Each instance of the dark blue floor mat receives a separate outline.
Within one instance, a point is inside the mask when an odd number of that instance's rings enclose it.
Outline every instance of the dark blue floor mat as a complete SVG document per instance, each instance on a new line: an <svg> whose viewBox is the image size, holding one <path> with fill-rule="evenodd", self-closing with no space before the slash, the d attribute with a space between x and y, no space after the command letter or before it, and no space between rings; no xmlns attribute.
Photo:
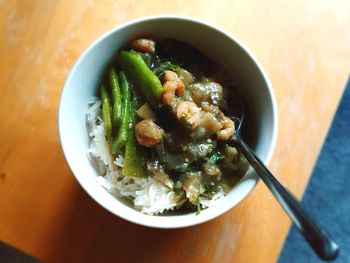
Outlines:
<svg viewBox="0 0 350 263"><path fill-rule="evenodd" d="M349 80L326 140L313 172L311 179L302 201L303 206L320 222L340 246L340 253L338 257L334 262L339 263L350 263L350 163L350 80ZM279 259L278 263L308 263L321 262L305 242L294 225L289 233Z"/></svg>

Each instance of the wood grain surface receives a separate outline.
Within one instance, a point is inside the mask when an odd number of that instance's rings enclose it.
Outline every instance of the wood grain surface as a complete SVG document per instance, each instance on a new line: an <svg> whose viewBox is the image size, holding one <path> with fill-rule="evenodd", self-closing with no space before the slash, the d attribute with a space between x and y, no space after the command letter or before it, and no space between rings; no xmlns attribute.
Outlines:
<svg viewBox="0 0 350 263"><path fill-rule="evenodd" d="M57 112L60 94L68 73L79 56L98 36L126 21L147 15L165 14L180 14L202 19L219 27L235 36L248 46L267 71L276 94L279 112L279 136L270 168L297 196L301 197L343 91L350 70L350 1L281 1L277 0L259 1L179 1L76 0L38 1L23 0L13 1L0 0L0 223L0 239L46 262L276 262L291 222L262 183L236 208L215 220L195 227L173 230L162 230L146 228L129 223L112 215L97 205L78 185L67 166L60 148L57 130Z"/></svg>

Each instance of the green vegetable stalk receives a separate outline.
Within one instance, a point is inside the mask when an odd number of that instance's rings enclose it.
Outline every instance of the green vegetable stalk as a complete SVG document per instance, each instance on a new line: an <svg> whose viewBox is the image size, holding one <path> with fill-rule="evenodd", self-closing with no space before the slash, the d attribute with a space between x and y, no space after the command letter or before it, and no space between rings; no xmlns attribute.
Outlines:
<svg viewBox="0 0 350 263"><path fill-rule="evenodd" d="M122 102L121 93L118 81L118 76L116 72L113 68L111 68L109 74L109 81L111 89L112 99L112 125L113 129L116 129L121 124L122 114Z"/></svg>
<svg viewBox="0 0 350 263"><path fill-rule="evenodd" d="M119 63L130 79L137 87L146 101L154 108L158 107L160 103L161 96L164 90L160 81L157 77L148 67L141 55L135 52L131 51L120 51L118 57L118 61Z"/></svg>
<svg viewBox="0 0 350 263"><path fill-rule="evenodd" d="M119 130L114 140L113 141L111 148L113 154L115 154L126 144L128 136L129 130L129 123L131 107L131 95L129 87L128 82L124 73L125 72L120 72L119 75L119 80L121 88L122 94L122 107L121 122Z"/></svg>
<svg viewBox="0 0 350 263"><path fill-rule="evenodd" d="M103 85L101 85L101 89L102 107L102 117L104 122L104 126L105 136L108 143L111 141L112 128L111 119L111 109L110 100L106 87Z"/></svg>
<svg viewBox="0 0 350 263"><path fill-rule="evenodd" d="M137 144L135 140L135 135L136 113L136 98L134 97L131 105L130 114L130 123L128 139L126 145L124 159L124 163L122 173L125 176L139 177L143 177L143 178L147 177L146 168L146 160L145 156L144 149Z"/></svg>

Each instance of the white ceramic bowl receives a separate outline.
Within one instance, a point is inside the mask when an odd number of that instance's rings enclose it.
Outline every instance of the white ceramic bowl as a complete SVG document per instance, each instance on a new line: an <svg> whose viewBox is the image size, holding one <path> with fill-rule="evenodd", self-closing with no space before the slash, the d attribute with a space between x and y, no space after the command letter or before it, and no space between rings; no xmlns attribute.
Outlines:
<svg viewBox="0 0 350 263"><path fill-rule="evenodd" d="M259 180L254 171L248 172L241 182L214 207L204 210L198 215L194 213L168 216L152 216L143 214L132 208L132 205L117 199L110 194L96 182L97 172L87 157L88 139L85 116L90 98L97 94L98 83L107 66L120 48L131 40L140 35L149 35L159 37L171 37L186 42L195 47L223 66L237 84L237 88L244 99L248 114L246 122L250 135L250 145L266 165L270 160L277 136L277 110L273 91L269 81L264 71L252 54L235 38L215 27L199 21L183 17L161 16L157 17L148 17L127 23L107 33L95 41L82 55L76 63L65 84L60 100L58 122L61 145L66 159L76 179L91 197L103 207L112 213L131 222L146 226L160 228L176 228L190 226L202 223L212 219L226 212L235 206L251 192Z"/></svg>

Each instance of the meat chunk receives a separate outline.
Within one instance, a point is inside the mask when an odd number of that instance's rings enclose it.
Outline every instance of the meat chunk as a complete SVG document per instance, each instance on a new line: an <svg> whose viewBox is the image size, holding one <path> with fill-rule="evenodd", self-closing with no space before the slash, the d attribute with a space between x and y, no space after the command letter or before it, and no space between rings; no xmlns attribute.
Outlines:
<svg viewBox="0 0 350 263"><path fill-rule="evenodd" d="M135 132L136 138L139 144L146 147L153 147L157 145L162 139L165 131L158 126L151 120L143 120L136 124L135 128Z"/></svg>
<svg viewBox="0 0 350 263"><path fill-rule="evenodd" d="M153 40L147 39L137 39L131 42L131 48L134 50L145 53L150 52L155 52L155 43Z"/></svg>
<svg viewBox="0 0 350 263"><path fill-rule="evenodd" d="M206 81L204 82L200 82L189 85L188 89L191 95L194 102L199 106L204 102L207 102L211 104L216 106L221 107L222 104L224 100L223 89L223 87L218 83L210 81Z"/></svg>

